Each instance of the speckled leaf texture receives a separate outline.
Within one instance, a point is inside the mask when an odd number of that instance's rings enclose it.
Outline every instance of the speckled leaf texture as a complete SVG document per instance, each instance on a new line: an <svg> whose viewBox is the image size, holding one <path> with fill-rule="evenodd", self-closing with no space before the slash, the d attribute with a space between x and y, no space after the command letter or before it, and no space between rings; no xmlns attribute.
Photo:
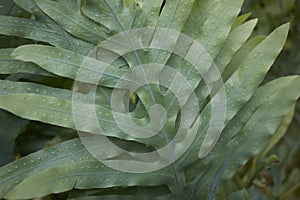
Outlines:
<svg viewBox="0 0 300 200"><path fill-rule="evenodd" d="M157 102L168 110L166 123L159 135L149 138L138 138L124 132L115 121L110 105L116 84L124 75L142 64L155 63L169 66L181 74L189 83L196 95L201 108L195 119L188 119L202 122L189 124L188 131L198 125L195 138L182 156L164 168L150 172L140 173L123 172L104 165L90 154L78 137L50 146L11 162L0 168L0 198L11 199L29 199L43 197L51 194L68 193L68 199L107 199L112 200L119 199L200 200L214 200L219 186L232 178L234 174L252 158L263 150L300 96L300 76L282 77L267 83L263 83L264 78L285 44L289 29L289 24L284 24L266 36L250 37L257 23L257 19L248 20L249 14L239 16L243 0L75 0L15 0L13 4L17 7L18 14L0 13L0 34L8 38L17 38L24 43L9 47L0 46L0 108L5 110L0 123L11 123L14 119L17 126L13 129L0 130L3 141L16 139L17 132L31 120L88 133L97 134L97 127L92 125L83 125L89 121L89 115L74 116L72 108L75 100L79 110L94 103L97 119L102 125L106 136L123 148L137 152L148 152L165 146L178 130L178 120L181 116L180 106L174 94L154 85L140 88L130 98L131 106L129 116L136 124L146 125L150 121L149 108ZM220 135L216 140L205 137L211 116L212 97L206 85L206 80L183 58L171 52L157 49L143 49L135 50L115 60L108 69L103 71L98 60L90 56L89 52L102 42L119 33L133 29L145 27L167 28L184 34L202 45L214 62L223 80L226 97L226 113L224 126ZM80 82L88 88L97 88L94 102L84 101L86 97L85 92L72 93L72 85L75 80ZM181 46L192 55L199 57L201 52L195 51L192 44ZM84 69L85 75L78 79L77 73L86 59L90 65ZM101 79L96 85L91 77L99 72L103 75ZM135 40L148 41L150 47L152 41L140 34ZM75 126L74 119L80 119L83 124L79 129ZM159 35L161 41L169 40L169 34ZM65 80L67 85L51 84L57 80ZM216 83L212 90L218 92L221 86ZM1 1L0 6L8 5L12 1ZM242 195L237 193L227 198L231 199ZM203 143L213 144L200 149ZM176 45L180 46L182 42L179 37ZM199 159L199 150L204 157ZM101 151L108 151L103 147L99 147ZM153 32L152 39L158 36ZM13 151L13 147L8 147L9 151Z"/></svg>

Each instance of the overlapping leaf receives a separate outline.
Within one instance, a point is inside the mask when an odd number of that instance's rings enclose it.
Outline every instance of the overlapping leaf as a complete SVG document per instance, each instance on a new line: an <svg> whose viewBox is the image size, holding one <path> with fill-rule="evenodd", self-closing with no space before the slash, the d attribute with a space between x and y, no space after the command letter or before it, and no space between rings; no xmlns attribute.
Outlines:
<svg viewBox="0 0 300 200"><path fill-rule="evenodd" d="M52 193L57 193L69 190L73 188L83 189L96 188L107 188L117 186L135 186L133 185L149 186L162 185L173 179L172 175L168 171L163 170L146 174L129 174L131 173L117 171L107 167L90 155L90 154L81 143L79 139L74 139L53 147L47 148L1 168L0 177L1 177L0 184L0 195L10 199L24 199L42 196ZM36 188L33 192L32 188Z"/></svg>
<svg viewBox="0 0 300 200"><path fill-rule="evenodd" d="M11 53L15 50L13 49L0 49L0 73L3 74L25 73L36 74L47 76L53 76L53 74L49 73L38 66L32 63L27 62L23 62L12 58L11 55Z"/></svg>
<svg viewBox="0 0 300 200"><path fill-rule="evenodd" d="M283 46L288 32L288 25L281 26L267 37L260 37L248 40L253 30L257 20L245 22L249 15L245 15L236 19L243 1L175 0L154 0L150 1L140 0L86 0L82 2L61 0L52 1L48 0L15 0L18 5L34 16L30 19L7 16L0 16L0 34L20 37L50 44L35 44L22 46L15 49L0 49L0 74L28 73L38 75L64 77L78 80L77 73L80 68L86 70L85 76L79 78L86 88L97 87L95 102L98 120L103 124L107 135L130 146L143 145L143 149L163 146L173 137L178 127L178 120L181 116L180 108L175 95L168 91L162 95L163 89L152 85L145 86L133 93L130 117L144 125L149 122L148 109L156 103L163 105L169 112L167 123L158 136L147 140L129 136L118 128L111 113L110 102L113 89L122 76L139 65L151 63L167 64L182 74L188 81L197 94L202 109L198 116L201 121L197 137L186 153L176 162L158 171L142 174L133 174L114 170L105 166L91 156L77 138L40 151L0 168L0 197L11 199L19 199L40 197L53 193L65 192L77 188L80 192L69 199L135 199L140 192L146 190L146 198L161 199L215 199L214 193L219 184L228 179L246 162L263 148L299 96L299 88L300 80L298 76L283 78L272 82L258 88ZM152 38L143 38L142 34L136 37L134 41L127 40L129 45L137 41L143 43L142 48L122 56L106 70L101 69L102 63L88 55L89 51L97 45L111 36L124 31L144 27L168 28L185 34L200 43L210 54L225 81L227 113L225 120L225 128L216 146L208 156L199 160L198 154L204 141L209 143L200 154L206 155L216 143L219 135L207 141L205 136L211 115L211 99L204 80L191 65L179 56L163 50L146 48L157 42L163 46L168 39L175 44L173 48L180 48L196 56L198 52L192 52L191 44L185 44L181 37L171 40L168 34L160 35L153 28ZM89 114L84 111L92 101L81 101L90 96L79 92L72 98L72 90L55 88L37 84L0 80L0 107L24 118L75 129L72 108L72 100L80 103L79 107L73 108L81 113L80 131L95 133L96 128L89 124ZM84 190L116 187L117 194L97 195L93 193L87 196ZM168 192L154 196L150 186L167 186ZM130 194L122 192L121 187L135 187ZM97 86L88 84L95 84L95 78L100 74L104 75ZM242 192L234 193L230 198L243 197ZM214 96L221 85L214 85ZM89 66L81 65L88 60ZM209 73L210 66L205 66ZM180 83L174 84L179 87Z"/></svg>
<svg viewBox="0 0 300 200"><path fill-rule="evenodd" d="M292 105L300 96L300 91L296 89L300 80L298 75L293 77L281 78L271 82L259 88L252 98L229 123L224 130L220 139L215 149L208 156L201 160L196 161L195 163L188 167L187 174L188 179L192 179L196 178L194 175L199 177L193 183L202 180L201 185L205 184L210 184L205 177L212 176L217 170L222 163L220 160L224 160L224 156L227 157L227 165L222 175L222 179L227 179L231 177L238 168L245 164L247 160L262 150L272 136L283 119L289 112ZM279 97L285 92L287 88L291 88L295 89L286 94L286 100ZM205 187L198 186L199 194L204 193ZM206 173L199 176L197 171L206 171ZM221 154L226 146L226 152ZM274 105L278 105L275 108Z"/></svg>

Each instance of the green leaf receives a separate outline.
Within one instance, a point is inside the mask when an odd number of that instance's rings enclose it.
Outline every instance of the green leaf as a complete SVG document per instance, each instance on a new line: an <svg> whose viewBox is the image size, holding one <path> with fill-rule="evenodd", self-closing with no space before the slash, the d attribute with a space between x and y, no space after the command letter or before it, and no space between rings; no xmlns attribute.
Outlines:
<svg viewBox="0 0 300 200"><path fill-rule="evenodd" d="M295 105L294 107L293 105L290 111L282 121L280 125L276 131L268 144L263 150L260 154L258 159L259 159L267 155L272 148L274 148L274 147L284 135L287 131L293 119L295 109Z"/></svg>
<svg viewBox="0 0 300 200"><path fill-rule="evenodd" d="M17 83L9 81L0 80L2 87L0 87L0 107L24 118L43 122L67 128L75 129L74 120L74 114L72 110L73 100L78 101L76 110L77 120L80 118L81 123L78 131L82 131L96 134L98 133L97 124L90 124L90 114L88 111L93 104L87 104L85 99L90 98L88 95L77 93L72 100L72 91L48 87L30 83ZM161 142L160 136L155 137L151 140L146 140L142 138L137 138L124 133L117 125L111 111L110 107L106 107L105 100L107 99L101 98L95 103L99 103L95 106L97 114L97 118L103 127L102 128L110 131L105 133L107 135L127 140L131 140L153 145L154 147ZM133 118L134 121L139 124L145 124L149 121L148 116L143 116L143 118ZM104 101L103 105L100 104Z"/></svg>
<svg viewBox="0 0 300 200"><path fill-rule="evenodd" d="M243 15L237 18L243 1L203 0L86 0L82 1L54 0L14 0L18 5L31 14L30 19L5 16L0 16L0 34L27 38L33 40L24 40L19 44L36 43L12 49L0 49L0 73L9 74L9 80L35 81L39 84L0 80L0 107L24 118L95 134L99 134L95 121L100 123L106 135L114 143L126 150L139 153L157 150L173 139L175 134L181 125L187 128L186 136L198 127L197 136L187 151L174 163L158 171L142 174L132 174L111 169L94 160L78 139L69 141L47 148L0 168L0 197L15 199L37 198L53 193L67 192L69 198L98 199L136 199L141 194L145 194L145 198L162 199L214 199L218 186L233 176L241 166L264 148L300 95L297 87L300 81L298 76L282 78L259 87L264 78L283 46L288 32L288 24L281 26L265 38L259 37L248 40L256 24L256 19L245 22L249 15ZM213 86L207 85L202 77L213 70L210 63L204 66L204 75L197 72L184 55L180 58L174 53L158 49L164 45L168 45L200 60L203 56L192 48L193 40L199 41L216 63L225 83L227 112L225 119L225 127L220 137L219 132L206 133L211 118L222 113L212 113L213 102L221 85L217 80ZM153 73L151 66L147 69L138 71L136 66L151 63L156 63L170 66L176 71L182 74L183 78L170 79L173 87L180 88L185 78L196 93L201 107L196 119L189 116L183 117L182 105L170 89L152 84L145 84L136 90L127 92L115 85L119 80L133 79L127 84L135 84L147 79L147 75L160 79L170 76L163 68L159 73ZM116 51L124 46L131 48L137 44L142 48L122 55L108 51L102 54L101 48L96 48L97 52L88 53L99 43L120 32L142 27L154 27L148 32L144 32L131 38L124 37L124 43L115 45ZM144 131L161 120L160 116L150 117L150 108L155 104L159 104L167 110L167 120L158 134L150 138L138 138L128 134L141 132L133 127L129 119L142 126ZM125 92L130 100L129 108L124 108L123 100L119 105L122 109L119 122L130 129L127 134L120 128L112 114L111 102L113 90ZM192 38L190 43L186 44L183 37L173 37L169 34L158 35L161 27L184 33ZM108 151L105 145L95 146L99 152L107 152L112 159L126 160L131 154L116 155L114 151ZM104 71L103 65L112 56L119 59ZM74 79L81 81L74 84L74 91L44 86L49 85L57 87L70 88ZM229 198L243 198L245 194L240 191ZM92 121L90 107L95 108L96 120ZM78 70L84 70L84 76L76 78ZM68 84L62 86L54 81L66 80ZM187 95L184 100L184 106L189 106L190 100ZM197 123L179 122L181 118L193 122L200 122L199 128ZM134 73L124 79L120 78L128 72ZM164 188L168 187L167 191L159 193L159 187ZM96 98L89 92L96 88ZM100 81L96 80L99 74L104 75ZM55 77L41 77L48 74ZM207 90L213 88L210 96ZM77 195L69 195L78 190ZM296 178L288 183L294 183Z"/></svg>
<svg viewBox="0 0 300 200"><path fill-rule="evenodd" d="M226 134L230 126L237 127L242 127L237 125L228 124L228 128L224 130L224 135L227 135L223 139L230 137L233 138L227 142L226 146L231 146L232 152L236 152L232 155L236 155L239 149L247 149L248 143L252 143L251 148L249 148L238 156L233 156L232 159L234 158L230 166L225 174L225 178L230 178L233 174L232 167L239 167L246 162L245 157L251 158L249 157L258 153L269 141L285 117L289 112L291 108L300 96L300 91L297 86L300 84L300 76L292 76L277 79L260 87L248 104L243 108L235 119L230 123L236 124L234 123L244 124L238 135L232 134L234 131L230 130L230 134ZM258 102L262 103L259 107L253 110L254 106L259 104ZM281 99L283 92L285 95L285 99ZM286 92L288 87L290 92ZM243 112L244 110L248 110L248 112ZM251 118L247 118L250 116L251 114ZM245 140L246 137L249 140ZM239 146L238 144L244 144ZM259 134L257 134L259 130Z"/></svg>
<svg viewBox="0 0 300 200"><path fill-rule="evenodd" d="M240 64L252 50L266 38L265 36L257 36L248 40L234 56L223 72L222 75L223 80L228 80L231 75L235 72L240 65Z"/></svg>
<svg viewBox="0 0 300 200"><path fill-rule="evenodd" d="M17 6L13 0L2 0L0 3L0 15L12 16L19 17L30 17L29 13L26 12L18 6Z"/></svg>
<svg viewBox="0 0 300 200"><path fill-rule="evenodd" d="M289 24L286 24L279 27L271 33L271 34L246 56L245 60L242 61L239 66L240 66L226 82L225 84L227 96L227 115L226 119L229 120L236 114L238 110L242 107L245 102L247 102L254 92L259 84L262 82L266 74L274 62L274 61L282 49L285 43L287 36L289 28Z"/></svg>
<svg viewBox="0 0 300 200"><path fill-rule="evenodd" d="M218 67L222 70L230 59L231 55L235 53L249 36L248 33L240 37L240 32L234 31L230 32L231 26L234 22L234 18L239 12L241 1L235 1L233 5L229 2L225 1L207 1L201 2L196 3L195 11L193 11L183 30L184 33L190 36L202 45L204 49L208 52L211 58L214 59L217 55L219 56L215 61ZM177 70L185 76L196 90L199 100L201 106L206 97L208 92L205 86L205 82L203 81L203 77L199 76L198 72L182 61L184 59L172 56L167 64L170 66L180 66ZM253 22L243 26L239 29L251 29L255 22ZM242 39L232 41L232 36L238 36ZM210 15L212 9L215 11L216 15ZM223 43L227 37L228 38L227 43ZM199 11L203 13L202 15L198 15ZM200 17L202 18L198 20L194 20ZM220 62L224 59L223 63ZM202 74L206 74L206 70L205 72Z"/></svg>
<svg viewBox="0 0 300 200"><path fill-rule="evenodd" d="M268 142L294 103L300 97L300 92L297 86L300 82L300 76L294 76L290 77L280 78L261 87L257 90L253 97L238 113L227 125L223 131L222 136L213 150L207 157L197 161L186 169L187 179L190 180L194 180L193 184L198 181L195 177L199 170L206 170L206 173L201 175L198 180L204 180L217 170L226 155L229 157L228 163L222 176L223 181L232 177L234 173L252 157L261 151ZM200 192L206 189L203 185L198 192ZM285 99L280 98L284 92L285 96ZM202 182L202 184L209 184L206 182ZM225 148L227 152L223 152Z"/></svg>
<svg viewBox="0 0 300 200"><path fill-rule="evenodd" d="M19 60L14 59L10 56L14 49L0 49L0 74L5 74L24 73L37 74L47 76L52 76L54 75L42 69L36 65L32 63L19 61Z"/></svg>
<svg viewBox="0 0 300 200"><path fill-rule="evenodd" d="M259 171L260 170L266 166L271 165L269 164L273 162L272 161L266 162L267 159L268 161L267 154L276 145L286 132L291 122L294 115L294 112L295 106L292 106L292 107L288 113L284 118L281 123L278 127L276 131L273 135L268 144L264 146L264 149L251 160L251 166L243 180L244 185L249 185L250 182L254 179L256 175ZM274 158L278 161L279 158Z"/></svg>
<svg viewBox="0 0 300 200"><path fill-rule="evenodd" d="M181 31L186 23L186 21L188 18L193 6L194 2L194 0L173 0L169 1L166 1L166 3L160 15L159 20L156 26L158 27L167 28L178 31Z"/></svg>
<svg viewBox="0 0 300 200"><path fill-rule="evenodd" d="M41 22L29 19L27 19L5 16L0 16L0 34L15 36L41 41L64 48L71 49L75 50L76 53L78 48L80 52L86 52L92 49L94 47L91 45L83 42L79 42L77 38L73 40L69 36L58 30L53 29L49 28L48 24L45 24Z"/></svg>
<svg viewBox="0 0 300 200"><path fill-rule="evenodd" d="M244 61L240 63L239 67L230 78L230 79L225 82L226 96L227 96L226 101L227 106L226 111L225 126L232 119L241 108L251 97L260 83L261 83L264 77L282 48L287 35L289 25L287 24L280 27L275 30L260 44L252 51L248 54ZM190 149L186 153L179 161L179 163L185 161L184 167L185 166L198 159L198 154L199 148L203 142L203 138L204 134L207 130L210 119L206 116L210 116L209 112L210 108L210 102L199 116L203 122L199 129L199 135L192 145Z"/></svg>
<svg viewBox="0 0 300 200"><path fill-rule="evenodd" d="M33 15L38 21L49 22L50 22L49 17L44 13L42 11L37 5L35 1L36 0L25 0L27 1L19 0L14 0L17 5Z"/></svg>
<svg viewBox="0 0 300 200"><path fill-rule="evenodd" d="M140 12L137 13L137 17L141 19L142 20L135 20L134 23L133 27L137 28L144 27L155 27L159 19L160 11L162 7L163 1L159 0L147 1L149 0L139 0L138 3L140 8Z"/></svg>
<svg viewBox="0 0 300 200"><path fill-rule="evenodd" d="M53 0L56 2L63 5L68 8L75 11L76 12L80 12L82 2L80 1L82 0L76 0L72 1L66 0Z"/></svg>
<svg viewBox="0 0 300 200"><path fill-rule="evenodd" d="M191 23L187 23L186 27L183 32L184 33L190 36L200 43L206 50L210 54L212 58L216 58L215 57L222 46L227 37L233 23L234 23L234 19L238 14L240 12L240 8L242 4L242 0L238 0L233 2L229 1L218 1L210 3L206 2L205 4L210 4L206 7L203 8L207 8L205 14L209 14L207 19L201 20L202 24L204 21L204 25L198 25L196 20L190 16ZM200 2L198 6L203 6ZM198 14L198 9L194 11ZM211 15L212 12L215 15Z"/></svg>
<svg viewBox="0 0 300 200"><path fill-rule="evenodd" d="M229 34L226 40L226 41L219 52L215 60L215 63L220 72L221 74L239 49L243 46L244 46L245 41L249 38L254 28L257 23L257 19L255 19L247 22L233 29Z"/></svg>
<svg viewBox="0 0 300 200"><path fill-rule="evenodd" d="M232 26L233 30L234 29L243 24L251 15L251 13L247 13L245 14L244 14L238 17Z"/></svg>
<svg viewBox="0 0 300 200"><path fill-rule="evenodd" d="M56 40L59 34L52 30L47 29L47 26L40 22L29 19L25 19L21 18L6 16L0 16L0 32L1 34L10 35L27 38L46 42Z"/></svg>
<svg viewBox="0 0 300 200"><path fill-rule="evenodd" d="M0 196L10 199L26 199L45 196L50 193L60 193L75 188L79 189L100 188L107 188L119 186L133 186L137 185L144 186L157 186L162 185L173 179L168 170L164 170L143 174L133 174L125 172L116 171L104 165L90 155L90 154L81 143L79 138L56 145L56 146L46 148L5 166L0 169ZM31 189L35 187L35 191Z"/></svg>
<svg viewBox="0 0 300 200"><path fill-rule="evenodd" d="M114 33L117 32L121 32L126 30L130 30L133 26L134 21L137 11L135 8L135 4L132 3L132 2L128 4L128 7L125 7L122 0L87 0L84 4L82 8L82 11L85 15L106 27L108 30ZM103 12L98 12L100 10Z"/></svg>
<svg viewBox="0 0 300 200"><path fill-rule="evenodd" d="M5 95L14 94L38 94L42 96L57 97L55 98L70 100L72 96L72 92L70 90L54 88L45 86L39 84L23 82L16 82L4 80L0 80L1 85L0 88L0 94L1 96ZM83 97L79 96L78 99L79 99Z"/></svg>
<svg viewBox="0 0 300 200"><path fill-rule="evenodd" d="M119 70L118 66L110 66L106 71L102 69L106 66L101 62L95 59L83 56L72 51L65 50L60 48L42 45L26 45L18 48L14 51L12 55L15 59L22 60L28 62L32 62L38 64L42 68L48 71L57 75L70 78L75 80L78 72L81 67L82 73L86 76L80 76L76 80L93 84L97 83L97 78L102 73L102 78L100 83L102 86L111 87L115 86L120 77L128 71L120 68Z"/></svg>
<svg viewBox="0 0 300 200"><path fill-rule="evenodd" d="M67 32L61 27L57 24L39 8L34 0L25 0L27 1L19 0L15 0L16 4L24 9L33 15L37 21L46 25L47 29L54 30L52 31L56 32L59 36L48 38L51 40L46 40L45 42L56 46L74 51L80 53L84 55L87 55L91 49L93 49L95 46L89 43L79 39L71 35ZM74 3L74 1L68 1L67 5ZM40 39L36 39L34 40L38 40ZM43 41L45 40L40 40Z"/></svg>
<svg viewBox="0 0 300 200"><path fill-rule="evenodd" d="M240 63L239 67L230 78L225 82L226 96L226 105L227 103L226 111L225 126L238 111L251 97L260 83L261 83L264 77L282 48L287 35L288 29L288 24L287 24L280 27L275 30L260 44L252 51L247 55L244 61ZM203 115L204 117L208 111L206 111L209 107L206 107L205 111ZM270 46L273 48L270 51ZM191 159L194 156L190 156ZM273 42L276 41L276 44Z"/></svg>
<svg viewBox="0 0 300 200"><path fill-rule="evenodd" d="M220 73L224 73L229 74L231 75L229 69L228 68L229 63L231 63L232 59L236 57L238 50L239 52L242 47L242 49L246 46L245 41L249 38L257 22L258 21L254 19L254 20L249 21L231 30L223 46L219 52L214 62ZM194 91L198 94L199 102L203 101L209 96L208 92L209 91L204 89L206 84L203 79ZM239 67L233 64L231 64L236 68ZM225 80L227 79L222 79Z"/></svg>
<svg viewBox="0 0 300 200"><path fill-rule="evenodd" d="M259 84L260 84L276 58L283 47L288 32L289 24L285 24L273 31L268 37L249 53L243 61L239 65L239 67L230 78L226 81L225 86L227 96L226 101L227 106L226 119L225 126L238 111L251 97ZM189 155L189 159L197 157ZM208 113L204 112L203 117ZM206 109L210 109L207 106ZM203 131L206 131L205 127ZM208 124L208 121L205 123Z"/></svg>
<svg viewBox="0 0 300 200"><path fill-rule="evenodd" d="M49 16L62 27L67 31L73 35L84 40L95 44L99 44L102 41L108 37L108 35L106 31L95 23L93 23L83 16L80 15L69 9L63 5L52 1L46 0L36 0L37 5Z"/></svg>

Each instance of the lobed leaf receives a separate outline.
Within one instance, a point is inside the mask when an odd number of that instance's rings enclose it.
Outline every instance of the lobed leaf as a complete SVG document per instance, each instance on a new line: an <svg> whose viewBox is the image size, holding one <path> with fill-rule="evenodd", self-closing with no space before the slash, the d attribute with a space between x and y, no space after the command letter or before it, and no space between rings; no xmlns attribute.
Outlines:
<svg viewBox="0 0 300 200"><path fill-rule="evenodd" d="M225 69L222 73L222 77L224 81L227 81L231 75L235 72L240 65L240 64L255 47L263 41L266 37L267 36L257 36L248 40L234 56L231 60L229 64L227 65Z"/></svg>
<svg viewBox="0 0 300 200"><path fill-rule="evenodd" d="M73 35L86 41L96 44L96 45L108 37L108 35L106 31L102 28L94 23L93 23L84 17L79 15L73 11L69 9L63 5L52 1L46 0L36 0L37 5L49 16L62 27L67 31Z"/></svg>
<svg viewBox="0 0 300 200"><path fill-rule="evenodd" d="M114 33L122 32L123 31L130 30L133 26L134 20L136 17L137 10L135 7L136 5L131 2L126 7L124 4L122 0L87 0L83 6L82 8L82 12L87 16L98 23L103 25L105 28ZM103 12L98 12L100 10Z"/></svg>
<svg viewBox="0 0 300 200"><path fill-rule="evenodd" d="M245 45L245 42L250 36L257 22L258 21L254 19L254 20L249 21L231 30L226 41L219 52L215 60L214 61L216 66L221 74L230 74L230 70L228 66L232 61L232 59L236 57L238 53L236 52L239 52L247 46L247 42ZM200 103L204 102L205 98L209 97L209 91L204 89L206 84L203 79L194 91L198 94L199 102ZM231 65L236 68L239 66L237 66L233 64ZM223 80L227 80L223 77L225 76L222 75ZM232 73L234 72L233 70Z"/></svg>
<svg viewBox="0 0 300 200"><path fill-rule="evenodd" d="M228 64L229 64L233 57L236 53L242 47L244 47L244 44L248 38L249 38L257 23L257 19L253 19L240 25L233 29L232 29L227 38L220 51L219 51L217 56L215 60L215 63L221 73L222 73Z"/></svg>
<svg viewBox="0 0 300 200"><path fill-rule="evenodd" d="M53 29L53 27L49 28L49 24L47 24L37 21L29 19L20 18L7 16L0 16L0 34L7 35L15 36L40 41L46 42L50 44L55 45L60 47L74 50L76 52L84 52L83 54L92 49L93 46L84 42L80 41L77 39L73 39L60 30Z"/></svg>
<svg viewBox="0 0 300 200"><path fill-rule="evenodd" d="M245 60L240 63L240 66L234 73L226 82L225 85L227 96L227 115L226 119L229 120L232 118L243 105L244 103L248 101L256 89L258 85L262 82L266 74L269 70L278 55L282 49L285 43L287 36L289 28L289 23L281 26L274 30L271 34L246 56Z"/></svg>
<svg viewBox="0 0 300 200"><path fill-rule="evenodd" d="M230 120L231 120L247 101L251 98L258 86L262 81L264 77L282 48L287 35L288 29L288 24L287 24L280 27L275 30L259 45L252 51L249 54L245 59L244 62L240 63L239 68L235 72L231 78L225 82L226 95L227 97L224 101L227 106L226 110L225 127ZM184 162L184 166L188 166L192 162L198 159L198 154L199 148L203 142L204 134L207 130L210 118L206 116L210 116L210 102L199 116L203 122L199 129L200 130L198 134L199 135L190 148L186 153L179 161L179 163Z"/></svg>
<svg viewBox="0 0 300 200"><path fill-rule="evenodd" d="M106 63L100 62L95 59L83 56L74 52L56 47L47 46L43 45L26 45L17 48L12 55L15 59L22 60L28 62L32 62L38 64L42 68L48 71L57 75L73 79L74 80L76 79L78 71L81 70L83 71L79 74L84 74L77 78L77 81L85 82L93 84L97 84L99 75L103 75L100 84L107 87L114 87L121 76L127 72L127 70L121 69L115 66L110 66L105 72L104 68Z"/></svg>
<svg viewBox="0 0 300 200"><path fill-rule="evenodd" d="M199 180L201 179L203 184L198 190L199 195L207 190L208 189L203 186L210 183L204 178L210 176L215 173L226 156L229 161L222 175L222 180L226 180L232 177L234 173L252 157L262 150L274 133L277 128L290 110L291 107L300 96L300 91L297 89L300 79L299 75L290 77L280 78L261 87L257 90L253 97L239 112L228 124L222 133L222 136L213 150L207 157L197 161L186 169L187 180L194 180L192 184L193 185ZM199 170L204 170L207 172L196 179L194 179ZM285 99L281 99L282 93L285 93ZM286 92L288 87L290 92ZM227 152L223 152L225 148Z"/></svg>
<svg viewBox="0 0 300 200"><path fill-rule="evenodd" d="M31 83L18 83L4 80L0 80L2 87L0 87L0 107L24 118L43 122L67 128L75 129L80 131L98 134L99 131L98 124L91 124L92 117L89 111L93 105L93 99L89 100L90 96L78 93L74 94L72 99L72 91L43 86ZM95 107L98 121L107 135L127 140L140 142L156 146L161 143L161 136L157 136L147 140L143 138L137 138L129 135L121 130L116 123L110 107L106 105L106 99L102 97L96 103ZM133 118L134 121L139 124L146 124L149 120L147 114L141 118ZM74 114L78 115L76 119L80 119L80 128L74 126ZM77 111L75 114L71 106L75 103L72 101L76 101L76 107L72 107ZM126 121L118 123L126 127ZM99 91L97 95L101 94ZM133 116L136 113L132 113Z"/></svg>
<svg viewBox="0 0 300 200"><path fill-rule="evenodd" d="M0 196L10 199L26 199L40 197L44 196L50 193L58 193L70 190L74 188L80 189L99 188L106 188L120 186L133 186L137 185L144 186L157 186L165 184L174 178L169 174L168 170L162 170L145 174L132 174L130 173L117 171L107 167L90 155L90 154L81 143L79 139L75 139L50 147L46 148L5 166L0 169ZM35 187L35 191L31 189Z"/></svg>
<svg viewBox="0 0 300 200"><path fill-rule="evenodd" d="M178 127L178 120L182 114L175 96L170 90L162 94L165 89L150 85L141 88L132 95L130 113L121 115L123 124L129 126L125 118L129 116L139 125L149 124L149 108L156 103L163 105L168 111L168 120L162 131L156 136L150 139L136 138L123 132L116 124L110 107L112 91L117 81L130 70L122 68L128 66L132 69L141 64L157 63L174 67L178 71L187 79L198 95L202 109L197 119L200 123L198 135L188 151L175 163L159 171L143 174L132 174L113 170L103 165L91 156L78 139L72 140L40 151L0 168L0 197L19 199L41 197L51 193L59 193L74 189L84 190L94 188L116 188L136 186L132 193L119 195L110 194L105 196L94 194L84 196L84 199L135 199L144 186L169 187L171 194L154 195L150 190L145 189L147 197L151 196L155 199L214 199L216 190L219 184L232 177L237 170L261 150L277 129L295 101L299 98L300 92L297 87L300 83L299 76L281 78L258 88L283 46L288 30L288 24L279 27L266 38L257 37L246 42L256 25L256 20L245 22L249 14L241 16L236 19L243 1L173 0L164 1L160 0L92 0L78 1L56 0L15 0L18 5L32 14L35 20L4 16L0 16L0 34L22 37L47 43L56 46L36 45L27 45L14 49L0 49L0 73L9 74L20 72L41 75L65 77L84 82L73 87L81 92L74 94L69 90L48 87L31 83L22 83L0 80L0 107L22 117L91 133L98 133L97 126L90 123L88 111L95 103L85 91L97 87L95 113L98 121L111 139L129 148L133 147L144 150L160 147L172 138ZM136 43L141 43L143 48L124 55L106 70L102 70L103 63L86 56L91 49L114 34L140 27L162 27L182 32L202 44L216 64L225 82L227 98L227 113L225 127L220 138L218 133L206 134L210 120L214 115L210 110L220 85L215 84L213 94L209 97L207 88L199 73L183 58L169 52L152 48L160 47L167 41L176 48L184 51L188 54L202 58L199 52L193 51L192 44L184 44L182 38L171 38L169 34L161 36L156 30L146 39L143 34L125 41L131 48ZM243 197L244 193L240 191L232 195L229 199ZM80 126L74 127L74 114L79 117ZM99 147L99 151L114 156L114 152L107 152L106 147ZM84 70L84 77L76 78L79 69ZM182 83L178 80L171 83L179 87ZM107 57L108 55L96 52L97 56ZM104 75L100 81L96 80L99 74ZM75 102L76 113L71 112ZM206 68L209 76L210 64ZM168 75L162 71L162 77ZM134 77L140 80L146 77ZM13 58L9 57L13 50ZM75 195L74 199L82 198Z"/></svg>
<svg viewBox="0 0 300 200"><path fill-rule="evenodd" d="M8 49L0 49L0 74L5 74L24 73L37 74L47 76L52 76L54 75L42 69L36 65L32 63L26 62L21 61L14 59L10 56L14 49Z"/></svg>

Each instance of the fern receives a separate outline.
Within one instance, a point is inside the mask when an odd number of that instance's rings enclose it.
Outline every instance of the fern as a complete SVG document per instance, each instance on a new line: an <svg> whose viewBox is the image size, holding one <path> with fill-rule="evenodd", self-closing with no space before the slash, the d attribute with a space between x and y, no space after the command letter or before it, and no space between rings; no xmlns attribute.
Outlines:
<svg viewBox="0 0 300 200"><path fill-rule="evenodd" d="M299 97L300 76L283 77L262 85L265 76L283 47L289 30L289 24L284 24L265 37L249 38L258 20L247 20L249 15L238 16L243 0L169 0L165 2L161 0L85 0L81 1L57 0L14 0L26 15L18 16L0 16L0 34L7 36L27 39L15 48L0 48L0 73L8 77L18 75L17 80L0 79L0 108L26 119L42 122L79 131L79 136L92 133L101 138L96 125L90 122L90 113L85 112L84 108L94 107L105 134L113 143L129 151L137 153L154 152L176 137L175 133L179 130L184 130L181 140L194 134L194 138L185 150L184 154L164 167L157 166L154 161L151 165L145 165L145 172L124 171L109 167L93 157L78 137L43 149L8 164L0 168L0 197L8 199L26 199L42 197L50 194L68 192L68 199L215 199L217 190L234 176L236 172L252 158L264 149ZM146 75L156 74L149 62L171 67L161 69L162 76L170 76L162 70L169 69L181 73L176 78L183 78L187 80L200 106L196 114L181 112L182 103L188 107L191 97L182 92L182 102L168 88L151 84L144 86L131 93L115 84L129 72L133 72L138 83L142 75L137 66L145 64ZM151 116L153 105L158 104L168 110L163 128L157 135L149 138L137 137L124 131L116 122L111 107L111 102L115 91L130 95L130 108L124 109L119 120L125 125L129 123L129 118L141 126L155 128L150 123L156 124L162 120L155 113ZM102 64L95 57L95 47L113 36L139 28L147 28L147 33L138 35L132 43L145 47L138 50L134 49L120 57L111 52L104 51L101 60L111 57L117 58L105 71L98 67ZM192 43L184 44L185 38L178 37L172 42L172 35L158 35L161 28L182 33L202 45L216 65L206 65L201 74L186 60L200 58L203 52L196 51ZM226 97L226 110L221 135L213 131L207 134L214 107L214 98L224 90ZM126 164L132 153L117 155L115 151L107 152L107 145L96 147L97 152L109 155L111 160ZM210 73L215 68L211 66L216 66L223 80L213 80L207 86L207 81L201 75ZM160 41L160 45L171 43L175 49L173 53L162 49L148 48L155 47L154 41ZM231 195L225 193L222 199L234 199L243 196L240 191ZM84 71L86 75L78 78L78 74L85 61L90 65ZM90 102L84 89L95 91L95 98ZM66 81L67 85L57 85L53 87L49 82ZM185 84L175 81L168 84L178 88ZM177 56L175 50L189 54L184 58ZM103 75L98 83L92 78L99 73ZM186 122L177 123L181 116L186 116ZM181 147L178 143L174 148L174 156ZM0 134L14 134L14 130L8 130L12 131ZM74 113L74 103L79 111ZM153 153L153 160L160 155ZM149 166L157 170L146 170ZM132 133L137 130L129 127Z"/></svg>

